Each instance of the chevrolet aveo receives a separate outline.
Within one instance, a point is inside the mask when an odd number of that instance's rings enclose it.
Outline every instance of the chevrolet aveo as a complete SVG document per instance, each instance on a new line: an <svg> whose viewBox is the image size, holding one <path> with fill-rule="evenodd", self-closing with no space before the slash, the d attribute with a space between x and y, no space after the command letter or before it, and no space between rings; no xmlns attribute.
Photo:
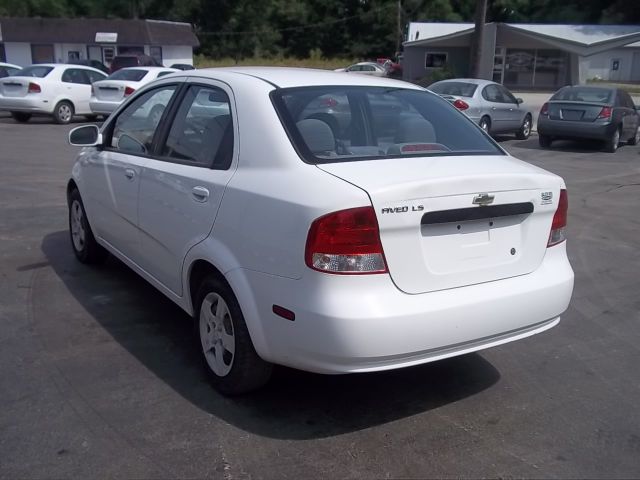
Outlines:
<svg viewBox="0 0 640 480"><path fill-rule="evenodd" d="M274 363L319 373L370 372L411 366L476 351L540 333L556 325L570 302L574 277L566 253L567 192L562 178L511 157L477 126L445 100L417 86L393 80L322 71L276 68L228 68L176 73L141 88L109 117L101 129L86 125L70 132L70 143L85 147L77 158L67 188L71 244L78 259L85 263L100 262L109 251L195 318L202 357L215 386L224 394L237 394L257 388L267 381Z"/></svg>

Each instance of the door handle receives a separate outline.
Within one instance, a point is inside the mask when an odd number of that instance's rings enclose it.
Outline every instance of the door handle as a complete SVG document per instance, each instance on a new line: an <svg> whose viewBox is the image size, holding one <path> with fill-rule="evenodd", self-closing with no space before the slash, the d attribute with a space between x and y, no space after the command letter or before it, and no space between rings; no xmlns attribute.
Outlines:
<svg viewBox="0 0 640 480"><path fill-rule="evenodd" d="M204 203L208 200L210 194L208 189L204 187L200 186L193 187L192 194L192 195L196 201Z"/></svg>
<svg viewBox="0 0 640 480"><path fill-rule="evenodd" d="M497 111L497 107L491 107L491 110L495 111L496 109Z"/></svg>
<svg viewBox="0 0 640 480"><path fill-rule="evenodd" d="M135 172L133 169L127 168L124 173L126 178L130 180L132 180L135 176Z"/></svg>

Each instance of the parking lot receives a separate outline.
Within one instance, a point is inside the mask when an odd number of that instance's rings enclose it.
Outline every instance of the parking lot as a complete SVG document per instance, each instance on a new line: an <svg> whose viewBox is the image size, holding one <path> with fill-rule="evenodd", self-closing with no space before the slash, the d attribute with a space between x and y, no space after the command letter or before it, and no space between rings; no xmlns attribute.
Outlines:
<svg viewBox="0 0 640 480"><path fill-rule="evenodd" d="M505 138L499 141L512 155L564 176L569 190L569 255L577 277L573 299L559 326L538 336L482 352L405 370L353 376L321 376L281 368L266 389L234 400L220 396L205 380L187 316L167 299L113 258L97 269L78 264L69 246L65 188L76 150L65 143L70 126L53 125L49 119L35 119L24 125L0 117L0 342L0 478L114 477L139 478L415 478L434 477L637 478L640 474L640 198L640 147L622 146L616 154L601 153L597 144L560 142L551 150L539 150L536 135L523 142Z"/></svg>

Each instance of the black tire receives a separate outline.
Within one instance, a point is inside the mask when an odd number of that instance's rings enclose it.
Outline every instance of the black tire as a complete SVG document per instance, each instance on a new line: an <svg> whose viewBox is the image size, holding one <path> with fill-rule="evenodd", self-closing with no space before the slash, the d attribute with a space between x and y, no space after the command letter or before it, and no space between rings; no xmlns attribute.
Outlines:
<svg viewBox="0 0 640 480"><path fill-rule="evenodd" d="M616 152L620 142L620 126L614 130L610 136L605 142L605 151L609 153L614 153Z"/></svg>
<svg viewBox="0 0 640 480"><path fill-rule="evenodd" d="M490 134L491 126L491 119L487 116L483 116L480 121L479 124L482 129L488 134Z"/></svg>
<svg viewBox="0 0 640 480"><path fill-rule="evenodd" d="M94 122L98 119L99 115L93 114L89 115L85 115L86 120L90 122Z"/></svg>
<svg viewBox="0 0 640 480"><path fill-rule="evenodd" d="M21 123L25 123L29 121L32 116L32 114L24 112L11 112L11 115L14 120Z"/></svg>
<svg viewBox="0 0 640 480"><path fill-rule="evenodd" d="M636 144L640 143L640 125L639 125L634 136L633 136L627 141L628 145L638 145Z"/></svg>
<svg viewBox="0 0 640 480"><path fill-rule="evenodd" d="M87 264L95 264L103 262L109 253L101 246L97 243L90 227L79 191L75 188L70 193L68 199L68 211L69 229L71 245L76 258L82 263ZM81 227L81 232L77 227Z"/></svg>
<svg viewBox="0 0 640 480"><path fill-rule="evenodd" d="M259 357L253 345L241 310L237 300L228 284L214 275L208 275L202 282L196 296L195 309L195 327L203 364L212 383L219 392L229 396L243 394L259 388L267 383L271 375L273 366ZM233 352L227 350L222 338L226 336L228 342L233 342ZM216 316L216 311L223 312L222 319ZM213 368L222 369L218 373ZM205 309L209 309L208 317ZM220 299L224 303L219 305Z"/></svg>
<svg viewBox="0 0 640 480"><path fill-rule="evenodd" d="M525 140L529 138L531 132L532 126L532 120L531 116L527 114L524 119L522 124L520 128L516 133L516 139L521 140Z"/></svg>
<svg viewBox="0 0 640 480"><path fill-rule="evenodd" d="M540 147L545 148L549 148L551 147L552 139L551 137L547 135L539 134L538 137Z"/></svg>
<svg viewBox="0 0 640 480"><path fill-rule="evenodd" d="M53 113L53 117L56 123L61 124L66 124L70 123L73 118L75 111L73 106L70 101L63 100L58 103L55 107Z"/></svg>

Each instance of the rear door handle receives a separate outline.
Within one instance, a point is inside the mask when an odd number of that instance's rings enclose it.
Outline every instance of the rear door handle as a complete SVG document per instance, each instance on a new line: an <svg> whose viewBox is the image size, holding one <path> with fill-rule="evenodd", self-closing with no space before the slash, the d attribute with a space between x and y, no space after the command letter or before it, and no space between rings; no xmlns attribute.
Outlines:
<svg viewBox="0 0 640 480"><path fill-rule="evenodd" d="M200 186L193 187L192 194L192 195L196 201L204 203L208 200L210 194L208 189L204 187Z"/></svg>
<svg viewBox="0 0 640 480"><path fill-rule="evenodd" d="M135 176L135 172L133 169L129 168L128 168L126 169L125 170L125 177L130 180L132 180Z"/></svg>

